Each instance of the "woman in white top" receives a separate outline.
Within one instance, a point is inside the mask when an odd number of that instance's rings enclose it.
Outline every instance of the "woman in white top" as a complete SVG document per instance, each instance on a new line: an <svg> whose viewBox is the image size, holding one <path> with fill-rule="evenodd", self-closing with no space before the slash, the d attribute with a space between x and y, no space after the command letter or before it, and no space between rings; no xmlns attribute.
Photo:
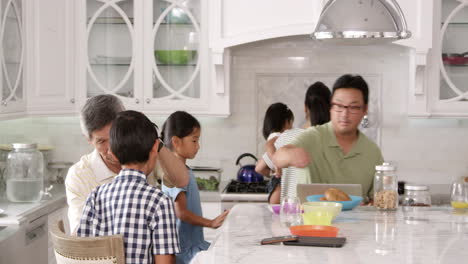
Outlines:
<svg viewBox="0 0 468 264"><path fill-rule="evenodd" d="M257 164L256 171L265 175L270 173L270 170L276 170L270 158L278 148L288 144L307 127L324 124L330 121L330 105L331 93L329 88L321 82L316 82L308 88L305 97L305 102L306 124L301 128L297 128L284 130L282 134L277 134L267 139L265 146L266 151L261 160ZM282 174L278 169L274 178L272 177L269 188L270 190L269 203L276 204L280 204L280 198L284 197L286 194L295 196L297 183L294 168L286 168ZM282 182L284 186L287 181L287 188L280 188ZM265 125L264 127L264 137L265 135ZM281 178L281 174L285 176Z"/></svg>

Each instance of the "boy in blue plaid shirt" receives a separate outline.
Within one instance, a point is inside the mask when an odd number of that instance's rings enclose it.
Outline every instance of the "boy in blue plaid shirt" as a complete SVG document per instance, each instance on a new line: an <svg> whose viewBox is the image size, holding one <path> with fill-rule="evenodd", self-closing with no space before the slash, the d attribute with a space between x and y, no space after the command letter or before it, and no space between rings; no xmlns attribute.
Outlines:
<svg viewBox="0 0 468 264"><path fill-rule="evenodd" d="M110 132L110 147L114 155L122 165L122 169L112 182L98 187L88 196L77 232L78 236L87 237L123 234L124 240L126 263L176 263L174 254L180 252L173 204L172 200L155 187L148 184L146 180L146 175L153 171L161 144L158 138L156 127L146 116L139 112L133 111L123 111L118 114L112 125Z"/></svg>

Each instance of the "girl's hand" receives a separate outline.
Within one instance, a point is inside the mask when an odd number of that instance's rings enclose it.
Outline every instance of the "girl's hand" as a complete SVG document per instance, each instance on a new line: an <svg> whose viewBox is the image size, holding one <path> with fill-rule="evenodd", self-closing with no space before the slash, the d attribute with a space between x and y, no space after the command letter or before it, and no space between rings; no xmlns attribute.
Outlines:
<svg viewBox="0 0 468 264"><path fill-rule="evenodd" d="M226 210L220 215L215 218L216 219L211 220L211 224L210 227L216 229L221 226L227 216L229 212L229 210Z"/></svg>

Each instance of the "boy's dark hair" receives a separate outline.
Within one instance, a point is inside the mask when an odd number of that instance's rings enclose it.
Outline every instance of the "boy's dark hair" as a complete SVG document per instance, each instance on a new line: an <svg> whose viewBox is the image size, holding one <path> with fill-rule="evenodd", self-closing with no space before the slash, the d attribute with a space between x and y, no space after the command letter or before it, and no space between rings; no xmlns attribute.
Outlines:
<svg viewBox="0 0 468 264"><path fill-rule="evenodd" d="M263 135L266 140L269 135L274 132L281 132L281 131L288 120L289 121L294 120L293 112L284 104L279 102L270 105L267 110L265 114L263 125Z"/></svg>
<svg viewBox="0 0 468 264"><path fill-rule="evenodd" d="M122 165L136 163L142 163L148 161L150 152L155 143L158 138L157 126L153 123L143 114L136 111L129 110L118 113L116 118L113 122L110 131L110 149Z"/></svg>
<svg viewBox="0 0 468 264"><path fill-rule="evenodd" d="M326 123L330 121L330 109L331 91L326 85L321 82L316 82L310 85L306 93L305 98L305 105L309 111L309 118L311 126L320 125Z"/></svg>
<svg viewBox="0 0 468 264"><path fill-rule="evenodd" d="M201 128L199 121L194 117L190 114L184 111L176 111L169 116L163 125L161 134L161 138L166 146L171 150L173 150L172 141L172 137L175 136L182 138L187 136L191 134L195 128Z"/></svg>
<svg viewBox="0 0 468 264"><path fill-rule="evenodd" d="M368 97L369 91L368 86L366 82L360 75L355 75L347 74L338 78L335 83L333 87L333 91L332 96L332 98L336 90L343 88L353 88L361 91L363 96L364 103L367 105L368 103Z"/></svg>

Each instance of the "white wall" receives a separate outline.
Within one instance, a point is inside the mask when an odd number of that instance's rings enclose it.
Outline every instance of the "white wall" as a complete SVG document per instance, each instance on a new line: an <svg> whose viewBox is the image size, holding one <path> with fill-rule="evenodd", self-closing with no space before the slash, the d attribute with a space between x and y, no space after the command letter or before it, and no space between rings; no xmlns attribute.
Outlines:
<svg viewBox="0 0 468 264"><path fill-rule="evenodd" d="M468 133L468 121L451 119L441 120L415 120L406 117L408 80L410 50L396 45L356 47L327 47L313 44L307 37L292 37L292 38L269 40L236 47L232 49L231 96L231 116L225 119L200 119L202 126L202 148L193 164L221 166L224 168L223 179L235 178L236 173L235 158L246 151L256 154L263 152L257 146L259 128L264 120L258 120L259 111L261 116L265 109L258 109L257 83L259 74L291 74L302 73L336 78L342 74L351 73L378 77L381 81L381 136L381 145L385 159L398 162L400 179L414 182L435 184L451 182L455 177L468 174L468 140L464 140ZM92 150L80 133L77 117L54 117L52 118L32 118L0 122L0 144L26 140L56 146L51 159L57 161L77 161L81 155ZM164 119L151 117L161 127ZM300 116L300 111L294 114ZM302 99L298 104L302 105Z"/></svg>

